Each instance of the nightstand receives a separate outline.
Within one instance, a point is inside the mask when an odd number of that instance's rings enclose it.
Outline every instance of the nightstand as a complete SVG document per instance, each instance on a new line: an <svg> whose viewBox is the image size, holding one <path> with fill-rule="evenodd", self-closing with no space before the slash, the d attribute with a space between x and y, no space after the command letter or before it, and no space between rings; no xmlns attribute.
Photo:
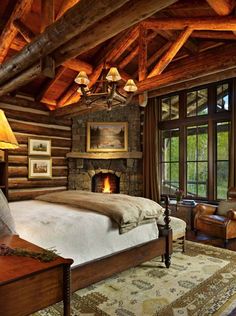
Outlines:
<svg viewBox="0 0 236 316"><path fill-rule="evenodd" d="M14 256L0 256L0 315L9 316L22 316L30 314L63 300L64 304L64 316L70 316L70 266L74 261L71 259L65 259L61 257L57 257L55 260L45 263L33 258ZM12 236L8 236L0 239L0 243L3 243L12 248L21 248L38 252L42 251L43 249L23 239L16 235Z"/></svg>
<svg viewBox="0 0 236 316"><path fill-rule="evenodd" d="M197 204L193 205L187 205L180 202L177 203L175 200L171 200L170 203L169 207L171 211L171 216L173 216L181 219L185 221L187 225L187 229L190 230L194 230L194 222L195 212L195 208Z"/></svg>

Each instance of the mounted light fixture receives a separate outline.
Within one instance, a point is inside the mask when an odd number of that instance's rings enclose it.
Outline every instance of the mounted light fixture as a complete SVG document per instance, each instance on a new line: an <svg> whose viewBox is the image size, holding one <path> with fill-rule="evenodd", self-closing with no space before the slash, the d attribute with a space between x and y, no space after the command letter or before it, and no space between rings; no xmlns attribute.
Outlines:
<svg viewBox="0 0 236 316"><path fill-rule="evenodd" d="M79 87L77 91L83 97L87 107L91 108L93 104L97 103L98 104L104 103L110 111L112 107L118 105L123 106L128 105L131 101L134 94L137 90L137 87L133 79L128 80L123 88L126 93L125 95L119 91L120 89L118 82L122 79L116 67L111 67L106 75L107 69L103 68L100 76L97 81L90 90L89 85L90 81L86 73L87 72L82 71L78 74L75 80Z"/></svg>

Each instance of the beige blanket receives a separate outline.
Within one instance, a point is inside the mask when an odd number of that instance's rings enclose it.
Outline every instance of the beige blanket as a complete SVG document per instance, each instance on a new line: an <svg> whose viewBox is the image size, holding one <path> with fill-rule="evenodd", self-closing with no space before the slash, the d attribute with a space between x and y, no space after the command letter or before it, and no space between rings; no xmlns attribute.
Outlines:
<svg viewBox="0 0 236 316"><path fill-rule="evenodd" d="M72 190L74 191L63 191L39 196L35 199L48 202L68 204L74 206L103 214L109 217L117 223L119 227L119 232L122 234L134 228L139 225L158 218L163 214L163 209L160 205L153 201L145 198L132 196L121 194L116 194L96 193L84 191Z"/></svg>

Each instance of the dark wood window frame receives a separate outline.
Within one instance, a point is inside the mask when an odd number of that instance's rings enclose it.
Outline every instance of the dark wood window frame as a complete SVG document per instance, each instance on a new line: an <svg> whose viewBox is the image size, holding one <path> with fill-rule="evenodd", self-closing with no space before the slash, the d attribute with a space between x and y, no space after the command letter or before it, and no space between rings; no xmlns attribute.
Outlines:
<svg viewBox="0 0 236 316"><path fill-rule="evenodd" d="M201 86L175 93L158 97L159 116L158 129L159 131L179 128L179 151L180 155L179 160L180 161L179 168L180 172L179 176L180 188L187 192L187 186L186 169L187 151L186 140L187 134L187 127L208 124L208 195L207 200L212 201L216 200L216 170L215 166L216 156L216 124L220 122L232 121L232 109L235 105L233 102L233 97L236 93L236 85L233 79ZM206 115L187 117L187 92L208 88L208 114ZM169 97L175 95L179 95L179 118L174 120L161 121L161 99ZM217 86L225 83L229 83L229 104L231 110L222 112L216 112ZM159 158L161 162L161 148L159 148ZM160 175L162 175L161 164L159 164L160 170ZM160 133L159 134L159 144L161 144Z"/></svg>

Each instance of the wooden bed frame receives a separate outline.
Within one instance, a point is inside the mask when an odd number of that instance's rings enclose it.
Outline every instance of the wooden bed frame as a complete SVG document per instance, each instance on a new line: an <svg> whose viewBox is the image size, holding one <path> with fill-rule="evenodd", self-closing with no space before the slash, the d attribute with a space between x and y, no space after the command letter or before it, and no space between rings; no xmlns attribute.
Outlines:
<svg viewBox="0 0 236 316"><path fill-rule="evenodd" d="M169 199L166 195L165 200L165 210L164 217L165 225L162 226L158 226L159 230L159 238L154 240L125 250L107 257L94 260L84 264L73 267L71 273L71 284L72 292L85 287L102 280L114 274L138 265L155 257L160 256L164 256L166 266L168 269L171 263L172 243L172 231L169 224L170 223L169 210L168 208L169 204Z"/></svg>

